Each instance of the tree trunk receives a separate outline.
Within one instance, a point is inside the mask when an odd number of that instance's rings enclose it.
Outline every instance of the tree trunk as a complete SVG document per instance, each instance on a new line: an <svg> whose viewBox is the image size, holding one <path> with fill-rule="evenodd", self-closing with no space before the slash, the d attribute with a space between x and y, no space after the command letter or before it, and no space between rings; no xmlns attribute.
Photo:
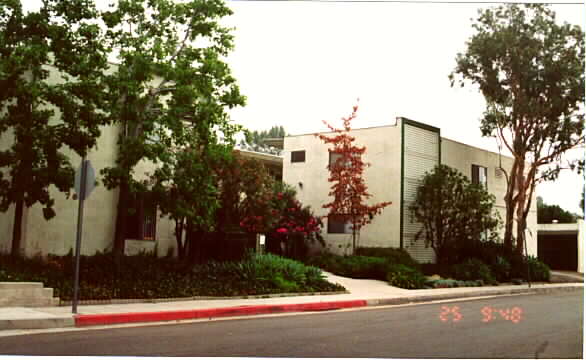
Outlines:
<svg viewBox="0 0 586 360"><path fill-rule="evenodd" d="M113 250L114 256L118 258L124 255L125 243L127 215L129 198L129 186L127 181L122 181L119 187L119 197L117 206L117 210L115 230L115 236Z"/></svg>
<svg viewBox="0 0 586 360"><path fill-rule="evenodd" d="M507 187L507 191L504 199L506 208L505 220L505 224L504 243L506 249L513 250L513 228L515 208L515 203L513 195L515 191L516 185L517 172L518 162L515 158L510 174L510 178Z"/></svg>
<svg viewBox="0 0 586 360"><path fill-rule="evenodd" d="M525 238L526 221L524 215L524 207L526 199L525 177L524 172L524 162L518 165L517 186L518 195L517 202L517 210L516 208L517 216L517 228L516 251L519 255L523 253L524 238Z"/></svg>
<svg viewBox="0 0 586 360"><path fill-rule="evenodd" d="M175 233L178 251L178 257L180 260L184 260L185 256L185 248L183 240L184 229L185 225L185 218L181 218L181 219L176 220L175 228Z"/></svg>
<svg viewBox="0 0 586 360"><path fill-rule="evenodd" d="M356 232L353 225L352 236L352 255L356 255Z"/></svg>
<svg viewBox="0 0 586 360"><path fill-rule="evenodd" d="M22 255L21 246L21 242L22 232L21 234L22 226L22 222L24 206L24 201L22 193L16 201L14 216L13 235L12 240L11 257L19 257Z"/></svg>

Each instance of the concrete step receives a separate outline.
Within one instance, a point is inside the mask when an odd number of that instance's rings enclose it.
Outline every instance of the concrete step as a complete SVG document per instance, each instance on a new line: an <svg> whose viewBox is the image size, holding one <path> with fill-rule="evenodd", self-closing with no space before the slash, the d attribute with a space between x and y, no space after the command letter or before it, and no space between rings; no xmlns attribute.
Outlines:
<svg viewBox="0 0 586 360"><path fill-rule="evenodd" d="M43 288L43 283L41 282L0 282L0 290L5 289L32 289Z"/></svg>
<svg viewBox="0 0 586 360"><path fill-rule="evenodd" d="M59 305L59 299L53 297L54 293L52 288L43 288L43 283L18 283L1 283L0 292L0 307L15 306L35 307L36 306L55 306Z"/></svg>
<svg viewBox="0 0 586 360"><path fill-rule="evenodd" d="M71 314L63 315L59 315L46 312L41 309L33 309L21 307L7 307L5 308L0 308L0 330L40 329L51 328L71 327L74 326L74 319Z"/></svg>

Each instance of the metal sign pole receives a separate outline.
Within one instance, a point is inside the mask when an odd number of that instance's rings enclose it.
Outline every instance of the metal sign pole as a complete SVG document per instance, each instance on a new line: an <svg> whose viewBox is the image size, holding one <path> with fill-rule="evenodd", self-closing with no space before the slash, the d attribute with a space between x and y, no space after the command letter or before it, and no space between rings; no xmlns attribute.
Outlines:
<svg viewBox="0 0 586 360"><path fill-rule="evenodd" d="M83 222L83 213L85 196L86 190L87 172L88 162L83 155L82 160L82 168L80 185L78 213L77 229L76 244L75 263L74 280L74 290L72 306L72 313L75 314L77 313L77 308L79 293L79 278L80 256L81 238L82 234Z"/></svg>

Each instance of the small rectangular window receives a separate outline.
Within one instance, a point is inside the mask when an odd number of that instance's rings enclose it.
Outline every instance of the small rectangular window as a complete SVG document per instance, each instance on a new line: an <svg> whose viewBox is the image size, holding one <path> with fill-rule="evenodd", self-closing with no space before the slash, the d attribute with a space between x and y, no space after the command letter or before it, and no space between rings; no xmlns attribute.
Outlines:
<svg viewBox="0 0 586 360"><path fill-rule="evenodd" d="M346 223L337 215L329 215L328 218L328 233L331 234L347 234L352 233L351 229L351 225L352 224Z"/></svg>
<svg viewBox="0 0 586 360"><path fill-rule="evenodd" d="M137 193L135 194L131 194L129 204L129 210L127 214L126 229L125 238L135 240L155 240L156 234L156 213L157 209L156 205L146 193Z"/></svg>
<svg viewBox="0 0 586 360"><path fill-rule="evenodd" d="M329 165L330 167L334 165L338 160L338 159L342 158L343 155L340 153L338 153L330 151L329 154ZM345 168L350 168L352 167L352 163L351 160L348 160L345 165ZM356 157L360 155L358 155L353 155L353 157Z"/></svg>
<svg viewBox="0 0 586 360"><path fill-rule="evenodd" d="M329 154L329 165L331 166L336 163L337 160L342 157L342 154L330 151Z"/></svg>
<svg viewBox="0 0 586 360"><path fill-rule="evenodd" d="M486 189L487 185L487 168L482 166L476 165L472 165L472 183L477 184L483 185Z"/></svg>
<svg viewBox="0 0 586 360"><path fill-rule="evenodd" d="M297 162L305 162L305 150L302 150L298 151L292 151L291 154L291 161L292 163Z"/></svg>

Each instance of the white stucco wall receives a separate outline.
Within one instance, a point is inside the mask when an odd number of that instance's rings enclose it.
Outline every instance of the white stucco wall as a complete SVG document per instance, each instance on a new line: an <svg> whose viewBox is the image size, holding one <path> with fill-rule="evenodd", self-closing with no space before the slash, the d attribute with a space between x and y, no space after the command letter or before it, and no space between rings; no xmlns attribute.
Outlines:
<svg viewBox="0 0 586 360"><path fill-rule="evenodd" d="M577 240L578 244L578 267L577 271L583 274L584 272L584 243L586 239L586 227L584 219L579 219L577 220L578 224L578 236Z"/></svg>
<svg viewBox="0 0 586 360"><path fill-rule="evenodd" d="M496 170L501 162L503 168L508 170L512 167L513 159L506 156L499 156L499 154L481 149L454 141L442 137L441 148L442 163L454 168L471 178L472 174L472 164L487 167L487 181L488 191L495 196L496 200L495 202L496 208L504 224L505 214L505 205L504 198L506 191L506 179L504 174L499 177L496 176ZM537 256L537 219L536 198L534 193L527 221L527 230L526 237L528 254ZM504 228L501 228L501 235L504 235ZM514 235L516 230L516 225L514 228Z"/></svg>
<svg viewBox="0 0 586 360"><path fill-rule="evenodd" d="M89 151L87 158L92 164L99 185L94 189L89 198L85 200L81 253L85 255L92 255L99 251L112 249L115 226L116 207L118 199L118 190L107 190L101 182L100 172L103 168L114 165L117 151L118 126L101 127L101 135L97 142L97 146ZM44 219L41 206L37 204L23 211L22 237L21 243L25 256L31 256L52 254L63 255L75 248L77 225L78 202L71 197L67 199L66 195L51 186L50 193L55 202L54 207L57 216L48 221ZM164 257L171 246L175 252L174 225L172 221L158 217L156 241L130 241L127 247L130 253L152 250L156 248L159 255ZM14 205L6 213L0 213L0 252L8 253L11 248L14 213ZM136 166L135 173L137 179L145 178L145 173L153 171L154 165L143 161ZM0 137L0 150L9 148L14 140L9 130ZM79 166L81 158L70 149L65 148L61 151L69 158L75 169ZM50 71L49 83L58 83L63 81L54 68L46 67ZM56 111L53 121L58 122L61 115ZM115 71L113 65L109 71Z"/></svg>
<svg viewBox="0 0 586 360"><path fill-rule="evenodd" d="M400 183L401 177L400 158L401 154L400 127L396 126L379 127L353 130L350 134L356 138L355 144L367 147L363 160L372 164L365 169L364 176L369 192L373 195L368 202L372 204L390 200L392 204L384 209L381 215L374 218L373 222L363 228L360 235L359 246L386 247L400 247ZM326 167L329 160L329 147L311 133L305 135L291 136L284 138L283 167L283 181L295 187L298 198L303 205L310 205L316 215L323 216L327 215L328 210L321 207L330 200L329 193L331 184L328 182L329 172ZM327 219L324 219L323 236L331 251L337 253L344 253L352 242L352 234L327 234ZM306 150L305 162L291 163L291 151Z"/></svg>

